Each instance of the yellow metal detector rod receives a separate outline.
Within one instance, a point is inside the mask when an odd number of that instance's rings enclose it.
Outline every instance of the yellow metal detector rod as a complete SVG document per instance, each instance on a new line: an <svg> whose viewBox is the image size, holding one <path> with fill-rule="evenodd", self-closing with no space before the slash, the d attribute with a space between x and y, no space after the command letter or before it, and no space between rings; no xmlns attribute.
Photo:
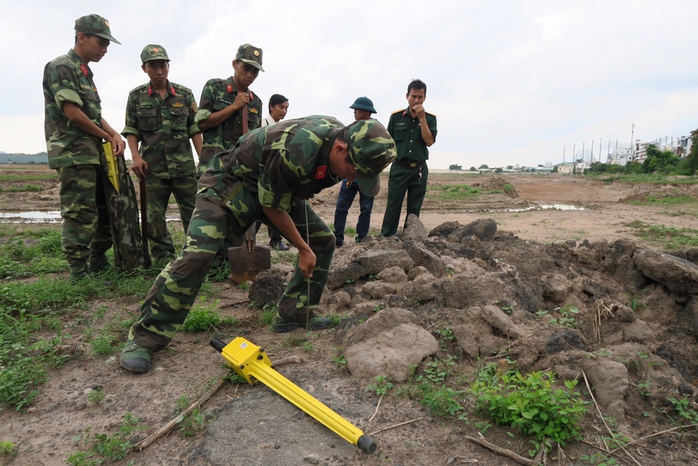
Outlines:
<svg viewBox="0 0 698 466"><path fill-rule="evenodd" d="M111 142L105 142L102 144L104 149L108 170L108 177L115 189L118 195L120 192L118 173L118 167L115 155L114 155Z"/></svg>
<svg viewBox="0 0 698 466"><path fill-rule="evenodd" d="M211 345L220 352L230 367L250 384L260 381L350 443L355 445L363 451L370 454L374 453L376 449L376 443L356 427L273 369L271 361L262 348L241 337L237 337L228 345L217 339L211 340Z"/></svg>

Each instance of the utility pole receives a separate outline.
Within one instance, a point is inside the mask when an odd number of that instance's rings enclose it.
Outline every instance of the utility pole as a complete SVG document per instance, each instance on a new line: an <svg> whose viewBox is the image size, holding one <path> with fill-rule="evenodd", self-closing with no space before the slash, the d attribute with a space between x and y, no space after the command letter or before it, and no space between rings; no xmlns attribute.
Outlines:
<svg viewBox="0 0 698 466"><path fill-rule="evenodd" d="M607 156L607 160L608 162L608 157L610 154L610 146L611 142L609 137L608 141Z"/></svg>
<svg viewBox="0 0 698 466"><path fill-rule="evenodd" d="M583 142L582 151L582 160L584 163L585 151L585 142Z"/></svg>
<svg viewBox="0 0 698 466"><path fill-rule="evenodd" d="M594 160L594 140L592 140L591 147L590 162L591 164Z"/></svg>
<svg viewBox="0 0 698 466"><path fill-rule="evenodd" d="M563 153L562 162L564 165L565 159L565 154L566 146L563 146Z"/></svg>
<svg viewBox="0 0 698 466"><path fill-rule="evenodd" d="M576 157L576 144L574 144L573 147L573 163L576 163L577 158Z"/></svg>
<svg viewBox="0 0 698 466"><path fill-rule="evenodd" d="M632 156L633 156L635 152L634 147L634 130L635 124L633 123L631 127L631 138L629 151L629 155Z"/></svg>

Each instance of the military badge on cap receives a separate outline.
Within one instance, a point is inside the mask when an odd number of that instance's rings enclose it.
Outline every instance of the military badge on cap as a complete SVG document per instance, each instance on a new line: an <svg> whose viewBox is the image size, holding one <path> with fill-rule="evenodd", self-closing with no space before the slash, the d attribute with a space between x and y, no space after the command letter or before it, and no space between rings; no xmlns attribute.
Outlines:
<svg viewBox="0 0 698 466"><path fill-rule="evenodd" d="M250 44L242 44L238 49L235 59L243 62L253 66L261 71L264 71L262 64L262 59L263 53L261 49L253 46Z"/></svg>
<svg viewBox="0 0 698 466"><path fill-rule="evenodd" d="M108 40L117 44L122 44L111 35L109 22L104 18L95 14L79 17L75 22L75 26L74 28L76 33L82 33L88 35L94 35Z"/></svg>

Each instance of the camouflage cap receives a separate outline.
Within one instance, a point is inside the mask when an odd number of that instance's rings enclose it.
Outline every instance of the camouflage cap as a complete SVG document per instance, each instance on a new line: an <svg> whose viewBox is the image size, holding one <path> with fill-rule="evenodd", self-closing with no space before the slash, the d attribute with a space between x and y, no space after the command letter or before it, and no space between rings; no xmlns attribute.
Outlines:
<svg viewBox="0 0 698 466"><path fill-rule="evenodd" d="M75 33L81 32L85 34L98 36L120 45L122 44L112 36L111 33L109 23L106 19L101 16L94 14L88 15L78 18L75 22Z"/></svg>
<svg viewBox="0 0 698 466"><path fill-rule="evenodd" d="M262 59L263 53L261 49L253 46L250 44L244 44L239 47L235 57L235 59L251 65L264 72L262 65Z"/></svg>
<svg viewBox="0 0 698 466"><path fill-rule="evenodd" d="M349 147L349 155L356 168L356 177L360 191L365 195L372 197L376 196L380 189L380 183L379 176L388 164L395 160L397 153L394 141L384 126L378 121L374 119L357 121L348 126L345 139Z"/></svg>
<svg viewBox="0 0 698 466"><path fill-rule="evenodd" d="M142 51L140 56L143 64L145 64L147 61L160 60L170 61L166 51L162 46L155 44L148 44Z"/></svg>

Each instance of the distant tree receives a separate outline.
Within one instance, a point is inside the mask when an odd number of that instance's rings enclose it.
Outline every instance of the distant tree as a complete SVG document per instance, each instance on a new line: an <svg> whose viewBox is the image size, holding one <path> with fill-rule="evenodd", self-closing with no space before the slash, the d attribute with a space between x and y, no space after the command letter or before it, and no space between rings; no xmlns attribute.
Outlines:
<svg viewBox="0 0 698 466"><path fill-rule="evenodd" d="M691 132L691 146L689 154L683 159L679 163L677 167L677 171L679 174L691 176L698 173L698 129Z"/></svg>
<svg viewBox="0 0 698 466"><path fill-rule="evenodd" d="M537 167L544 168L544 165L542 164L538 164Z"/></svg>
<svg viewBox="0 0 698 466"><path fill-rule="evenodd" d="M504 170L500 167L498 167L494 169L494 172L497 173L502 173L503 171Z"/></svg>
<svg viewBox="0 0 698 466"><path fill-rule="evenodd" d="M512 165L508 165L506 168L510 170L511 170L515 167Z"/></svg>
<svg viewBox="0 0 698 466"><path fill-rule="evenodd" d="M449 170L458 170L458 171L462 170L462 166L461 165L453 164L449 166Z"/></svg>
<svg viewBox="0 0 698 466"><path fill-rule="evenodd" d="M656 145L648 145L646 152L646 158L643 163L643 172L648 174L655 173L669 173L673 171L678 164L680 159L673 151L669 150L661 151Z"/></svg>
<svg viewBox="0 0 698 466"><path fill-rule="evenodd" d="M485 169L489 169L489 166L487 164L483 164L478 167L479 170Z"/></svg>
<svg viewBox="0 0 698 466"><path fill-rule="evenodd" d="M471 166L469 170L472 171L477 171L477 168L473 166Z"/></svg>

